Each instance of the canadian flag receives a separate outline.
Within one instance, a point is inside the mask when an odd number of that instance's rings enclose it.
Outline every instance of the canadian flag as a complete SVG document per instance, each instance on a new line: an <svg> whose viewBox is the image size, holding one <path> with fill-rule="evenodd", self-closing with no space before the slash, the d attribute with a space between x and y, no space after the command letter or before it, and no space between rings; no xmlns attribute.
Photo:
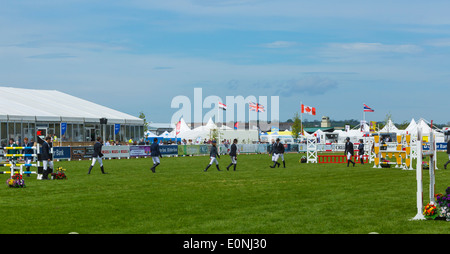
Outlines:
<svg viewBox="0 0 450 254"><path fill-rule="evenodd" d="M304 113L312 115L316 115L316 111L315 107L306 106L302 104L301 107L301 113Z"/></svg>

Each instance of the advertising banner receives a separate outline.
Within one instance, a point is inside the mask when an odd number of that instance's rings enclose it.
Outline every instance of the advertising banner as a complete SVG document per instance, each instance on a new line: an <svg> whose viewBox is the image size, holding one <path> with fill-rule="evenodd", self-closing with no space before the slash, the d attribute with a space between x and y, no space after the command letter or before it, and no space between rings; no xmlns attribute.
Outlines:
<svg viewBox="0 0 450 254"><path fill-rule="evenodd" d="M162 145L158 148L160 148L160 153L163 155L178 155L179 151L178 149L178 145Z"/></svg>
<svg viewBox="0 0 450 254"><path fill-rule="evenodd" d="M104 158L126 158L130 157L130 147L128 146L103 146L102 149L102 153L104 154Z"/></svg>
<svg viewBox="0 0 450 254"><path fill-rule="evenodd" d="M53 158L56 159L71 159L71 147L53 147Z"/></svg>
<svg viewBox="0 0 450 254"><path fill-rule="evenodd" d="M178 155L204 155L209 154L209 152L208 145L178 145Z"/></svg>
<svg viewBox="0 0 450 254"><path fill-rule="evenodd" d="M78 160L89 159L92 157L93 151L93 147L91 146L87 147L71 147L71 159L74 160Z"/></svg>
<svg viewBox="0 0 450 254"><path fill-rule="evenodd" d="M150 156L150 146L130 146L129 149L129 156L132 157L145 157Z"/></svg>
<svg viewBox="0 0 450 254"><path fill-rule="evenodd" d="M439 151L446 151L447 149L447 143L436 143L436 150ZM425 143L423 146L423 150L429 150L430 148L430 143Z"/></svg>
<svg viewBox="0 0 450 254"><path fill-rule="evenodd" d="M61 123L61 136L64 136L66 132L67 128L67 123Z"/></svg>

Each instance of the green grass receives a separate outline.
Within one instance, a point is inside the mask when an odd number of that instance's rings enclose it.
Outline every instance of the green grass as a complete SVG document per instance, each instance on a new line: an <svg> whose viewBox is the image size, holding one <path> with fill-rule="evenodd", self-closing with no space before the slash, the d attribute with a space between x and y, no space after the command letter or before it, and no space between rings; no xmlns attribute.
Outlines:
<svg viewBox="0 0 450 254"><path fill-rule="evenodd" d="M299 158L304 154L286 154L287 168L271 169L270 155L239 155L237 172L224 169L230 162L229 156L224 156L219 160L222 172L218 172L213 165L206 173L202 171L209 162L208 157L191 157L163 158L156 174L150 171L151 159L109 160L104 162L107 175L101 175L98 163L88 176L89 161L55 162L55 166L61 166L67 169L68 180L40 181L33 176L25 177L27 188L13 189L6 186L7 175L0 175L4 185L0 189L0 202L2 217L0 221L0 234L66 234L70 232L85 234L206 234L214 233L229 234L366 234L370 232L385 234L448 234L449 223L442 221L409 221L416 213L416 172L397 169L375 169L370 165L348 167L344 164L299 164ZM437 170L436 175L436 192L443 192L450 184L450 170ZM428 171L424 169L424 201L428 196ZM439 153L439 168L447 159L446 154Z"/></svg>

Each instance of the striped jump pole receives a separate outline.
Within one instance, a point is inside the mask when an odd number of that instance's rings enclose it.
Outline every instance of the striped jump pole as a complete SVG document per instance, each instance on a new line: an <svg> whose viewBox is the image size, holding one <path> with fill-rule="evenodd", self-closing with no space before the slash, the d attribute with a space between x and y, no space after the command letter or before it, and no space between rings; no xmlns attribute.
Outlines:
<svg viewBox="0 0 450 254"><path fill-rule="evenodd" d="M38 172L36 171L24 171L23 168L25 166L27 166L27 164L21 164L20 167L20 173L21 175L28 174L38 174ZM34 164L28 164L31 166ZM36 164L35 166L37 167Z"/></svg>
<svg viewBox="0 0 450 254"><path fill-rule="evenodd" d="M19 166L33 167L37 167L39 165L35 164L0 164L0 167L4 167Z"/></svg>
<svg viewBox="0 0 450 254"><path fill-rule="evenodd" d="M20 171L20 175L27 174L37 174L37 179L41 179L39 178L43 176L39 174L39 170L35 171L24 171L23 167L35 167L39 169L40 165L39 157L40 149L38 144L37 146L29 147L20 146L16 147L3 147L5 154L0 155L2 157L10 158L9 160L11 160L10 163L6 163L0 164L0 167L10 167L10 171L5 171L1 172L2 174L9 173L13 176L16 171ZM19 157L26 157L31 158L29 157L37 158L35 163L14 163L11 158L16 158ZM18 154L8 154L8 151L12 150L25 150Z"/></svg>
<svg viewBox="0 0 450 254"><path fill-rule="evenodd" d="M37 154L2 154L4 155L0 155L0 156L7 157L37 157Z"/></svg>
<svg viewBox="0 0 450 254"><path fill-rule="evenodd" d="M7 150L37 150L37 147L5 147L2 149Z"/></svg>

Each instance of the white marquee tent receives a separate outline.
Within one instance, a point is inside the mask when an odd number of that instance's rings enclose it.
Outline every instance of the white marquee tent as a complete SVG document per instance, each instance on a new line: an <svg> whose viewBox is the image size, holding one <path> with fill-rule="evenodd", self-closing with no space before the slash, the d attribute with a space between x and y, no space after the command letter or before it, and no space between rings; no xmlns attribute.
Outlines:
<svg viewBox="0 0 450 254"><path fill-rule="evenodd" d="M7 87L0 87L0 93L2 97L0 101L0 120L23 121L64 122L99 122L99 118L108 118L108 123L126 124L124 123L143 125L143 120L139 118L98 104L54 90L48 90L26 89Z"/></svg>
<svg viewBox="0 0 450 254"><path fill-rule="evenodd" d="M95 140L95 135L102 135L104 139L113 139L118 141L141 138L143 134L144 120L134 116L55 90L48 90L28 89L8 87L0 87L0 93L1 97L0 104L0 139L3 143L6 139L12 138L19 140L25 137L32 139L37 138L37 129L44 135L55 134L63 142L89 142ZM103 118L107 118L107 124L102 126L99 120ZM63 130L63 126L67 126Z"/></svg>
<svg viewBox="0 0 450 254"><path fill-rule="evenodd" d="M399 132L399 130L394 124L391 120L392 119L389 119L387 124L379 131L382 133L395 133Z"/></svg>
<svg viewBox="0 0 450 254"><path fill-rule="evenodd" d="M209 139L211 135L211 130L217 129L220 130L220 139L231 139L238 138L240 142L243 140L249 141L247 140L256 141L258 138L258 130L235 130L225 125L224 125L219 128L213 121L211 117L206 124L207 125L200 126L193 129L190 129L184 120L185 119L180 119L180 125L179 132L176 136L179 138L187 140L191 140L194 142L201 142L206 139ZM176 129L171 132L174 136L176 133Z"/></svg>

